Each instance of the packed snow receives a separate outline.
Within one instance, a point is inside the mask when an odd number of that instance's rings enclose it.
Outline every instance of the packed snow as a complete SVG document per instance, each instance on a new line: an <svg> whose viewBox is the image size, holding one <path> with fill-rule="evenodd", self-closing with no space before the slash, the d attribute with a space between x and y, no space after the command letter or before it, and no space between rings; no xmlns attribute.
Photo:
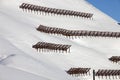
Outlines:
<svg viewBox="0 0 120 80"><path fill-rule="evenodd" d="M114 64L109 61L108 58L112 56L119 56L120 54L120 47L119 42L120 44L120 39L118 38L112 38L90 37L81 37L77 39L69 39L65 37L61 36L51 35L39 32L36 29L40 24L53 27L56 27L74 30L86 30L107 31L111 31L115 32L120 31L120 26L116 23L118 22L114 20L110 17L99 10L97 9L85 0L31 0L0 0L0 80L54 80L81 80L85 79L88 80L92 79L92 76L86 77L82 76L78 77L73 77L67 74L65 71L70 69L72 67L80 67L91 68L96 70L101 69L119 69L120 65L118 64ZM93 13L93 19L80 18L76 17L65 16L43 15L38 15L34 13L24 12L19 7L23 2L54 8L65 9ZM32 45L33 45L40 41L44 41L46 42L67 44L72 45L70 53L64 53L45 52L40 52L38 53L34 48L33 50Z"/></svg>

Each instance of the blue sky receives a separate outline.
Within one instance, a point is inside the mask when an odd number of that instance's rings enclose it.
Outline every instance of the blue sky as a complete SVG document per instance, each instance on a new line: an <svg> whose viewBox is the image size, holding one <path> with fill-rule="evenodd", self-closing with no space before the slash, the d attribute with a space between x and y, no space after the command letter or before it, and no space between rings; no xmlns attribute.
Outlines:
<svg viewBox="0 0 120 80"><path fill-rule="evenodd" d="M87 1L102 11L110 16L114 19L118 21L119 23L120 21L120 0L87 0Z"/></svg>

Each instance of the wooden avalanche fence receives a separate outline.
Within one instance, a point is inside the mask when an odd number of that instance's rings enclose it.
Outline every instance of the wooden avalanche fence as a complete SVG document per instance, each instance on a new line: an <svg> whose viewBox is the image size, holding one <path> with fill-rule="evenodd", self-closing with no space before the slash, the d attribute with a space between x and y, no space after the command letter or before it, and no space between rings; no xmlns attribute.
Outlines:
<svg viewBox="0 0 120 80"><path fill-rule="evenodd" d="M99 37L108 37L119 38L120 36L120 32L113 32L103 31L105 32L101 31L96 31L82 30L69 30L61 28L50 27L42 25L40 25L37 29L38 31L50 34L55 34L65 36L71 38L71 37L74 38L82 36L86 36Z"/></svg>
<svg viewBox="0 0 120 80"><path fill-rule="evenodd" d="M108 59L114 63L116 63L120 62L120 56L113 56L110 58Z"/></svg>
<svg viewBox="0 0 120 80"><path fill-rule="evenodd" d="M99 70L95 72L95 76L99 77L97 78L102 78L102 79L104 78L109 79L107 78L112 79L110 78L116 79L120 79L120 70L113 70L103 69L99 69Z"/></svg>
<svg viewBox="0 0 120 80"><path fill-rule="evenodd" d="M88 18L92 18L93 14L92 13L88 13L75 11L62 9L60 9L45 7L36 5L25 3L23 3L18 7L24 10L27 10L32 12L33 11L39 13L37 12L42 12L50 14L49 13L51 14L64 15L74 16Z"/></svg>
<svg viewBox="0 0 120 80"><path fill-rule="evenodd" d="M93 74L92 77L93 75L93 80L95 80L97 76L99 79L105 79L103 78L108 79L120 79L120 70L108 69L97 69L99 70L94 71L96 70L93 70ZM76 76L76 77L80 76L84 76L87 75L85 76L90 75L90 72L91 68L71 68L67 71L66 71L69 75Z"/></svg>
<svg viewBox="0 0 120 80"><path fill-rule="evenodd" d="M50 52L48 51L60 52L65 53L63 52L69 53L70 51L70 49L71 45L69 45L57 44L44 42L39 42L31 47L33 47L33 48L37 49L38 52Z"/></svg>
<svg viewBox="0 0 120 80"><path fill-rule="evenodd" d="M89 74L90 76L90 69L92 68L70 68L67 72L66 70L67 73L73 76L79 76L82 75L80 76L87 75Z"/></svg>
<svg viewBox="0 0 120 80"><path fill-rule="evenodd" d="M108 37L119 38L120 36L120 32L115 32L101 31L97 31L81 30L71 30L60 28L52 27L41 25L40 24L38 28L35 29L38 31L49 34L60 35L70 38L76 38L82 36L100 37ZM31 12L33 11L37 13L38 15L38 12L42 14L47 14L45 13L50 14L60 15L64 15L68 16L67 15L71 16L82 17L91 19L93 16L93 14L91 13L80 12L76 11L61 9L52 8L40 6L26 3L23 3L18 7L26 11L31 11ZM50 51L62 53L67 52L65 53L70 53L70 49L71 45L61 44L52 43L44 42L39 42L37 43L31 47L34 48L39 52L48 52ZM97 71L93 70L93 80L97 77L101 79L105 78L107 79L111 79L111 77L114 79L120 79L120 70L106 69L98 69ZM91 68L84 68L78 67L80 68L71 68L67 71L65 72L68 73L70 75L78 77L76 76L87 76L91 74L90 72ZM116 63L120 62L120 56L112 56L109 60Z"/></svg>

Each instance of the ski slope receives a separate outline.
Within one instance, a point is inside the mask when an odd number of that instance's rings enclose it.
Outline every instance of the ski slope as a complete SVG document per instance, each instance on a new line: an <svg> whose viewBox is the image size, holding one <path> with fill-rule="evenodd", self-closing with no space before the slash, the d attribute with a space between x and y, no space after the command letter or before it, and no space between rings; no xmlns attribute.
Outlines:
<svg viewBox="0 0 120 80"><path fill-rule="evenodd" d="M120 54L120 44L120 39L118 38L111 38L91 37L82 37L79 39L68 39L62 36L51 35L43 33L36 31L36 28L41 24L43 25L56 27L74 30L86 30L107 31L111 31L115 32L120 31L120 27L115 20L105 14L97 9L86 1L87 0L74 0L76 1L70 0L0 0L0 80L33 80L79 80L83 79L88 80L92 79L92 76L86 77L73 77L64 72L72 67L86 67L94 69L119 69L120 65L111 63L108 59L109 57L114 56L119 56ZM24 12L18 7L24 2L39 5L49 7L63 9L73 10L85 12L93 13L93 19L89 19L81 18L66 16L42 15L38 15L33 13L25 12ZM40 41L51 42L57 43L68 44L72 45L71 49L71 53L53 53L55 52L38 53L34 48L33 50L32 45L33 45Z"/></svg>

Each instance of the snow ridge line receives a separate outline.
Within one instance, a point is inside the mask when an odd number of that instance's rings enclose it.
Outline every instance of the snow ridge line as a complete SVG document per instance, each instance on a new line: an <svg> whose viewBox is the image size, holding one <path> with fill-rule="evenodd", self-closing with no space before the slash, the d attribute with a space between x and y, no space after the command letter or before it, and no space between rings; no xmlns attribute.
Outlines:
<svg viewBox="0 0 120 80"><path fill-rule="evenodd" d="M6 59L10 57L16 56L14 55L16 54L12 54L10 55L4 55L0 57L0 63Z"/></svg>

